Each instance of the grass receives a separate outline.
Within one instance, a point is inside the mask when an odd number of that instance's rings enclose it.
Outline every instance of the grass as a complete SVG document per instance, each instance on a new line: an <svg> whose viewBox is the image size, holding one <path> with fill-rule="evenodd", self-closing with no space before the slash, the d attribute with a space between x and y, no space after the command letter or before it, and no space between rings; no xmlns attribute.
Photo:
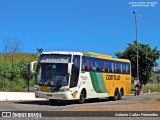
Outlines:
<svg viewBox="0 0 160 120"><path fill-rule="evenodd" d="M38 56L34 54L24 53L16 53L14 59L14 63L16 63L22 60L29 61L33 61L38 60ZM4 57L3 55L0 55L0 63L4 63ZM8 56L7 59L7 61L5 61L6 63L10 63L11 61L11 56Z"/></svg>
<svg viewBox="0 0 160 120"><path fill-rule="evenodd" d="M141 91L144 93L148 93L150 89L150 92L160 92L160 85L159 83L159 87L158 89L158 84L153 86L154 85L150 84L146 86L143 86ZM134 86L132 84L131 89L131 94L134 94L135 90Z"/></svg>
<svg viewBox="0 0 160 120"><path fill-rule="evenodd" d="M13 92L20 92L24 90L26 87L27 89L27 81L26 81L22 79L17 79L14 81L10 81L6 79L5 78L2 82L0 79L0 91ZM33 87L34 85L34 79L33 79L29 81L29 87Z"/></svg>
<svg viewBox="0 0 160 120"><path fill-rule="evenodd" d="M160 91L160 87L158 90L158 83L157 86L143 86L142 91L145 93L149 92L150 89L150 92L159 92Z"/></svg>

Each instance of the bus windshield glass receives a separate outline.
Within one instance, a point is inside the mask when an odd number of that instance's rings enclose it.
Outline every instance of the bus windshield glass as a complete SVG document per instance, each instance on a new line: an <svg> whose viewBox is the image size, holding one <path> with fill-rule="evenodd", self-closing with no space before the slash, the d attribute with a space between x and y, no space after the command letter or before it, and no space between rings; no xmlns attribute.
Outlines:
<svg viewBox="0 0 160 120"><path fill-rule="evenodd" d="M36 79L35 81L37 85L52 86L67 86L68 84L68 78L69 80L68 75L69 77L68 72L68 63L72 62L71 61L71 55L57 54L42 54L40 57L39 62L37 66L36 75Z"/></svg>
<svg viewBox="0 0 160 120"><path fill-rule="evenodd" d="M40 63L37 65L36 76L36 81L35 81L37 85L49 86L53 87L58 86L67 86L68 84L68 76L69 76L67 71L68 69L68 64L62 63Z"/></svg>

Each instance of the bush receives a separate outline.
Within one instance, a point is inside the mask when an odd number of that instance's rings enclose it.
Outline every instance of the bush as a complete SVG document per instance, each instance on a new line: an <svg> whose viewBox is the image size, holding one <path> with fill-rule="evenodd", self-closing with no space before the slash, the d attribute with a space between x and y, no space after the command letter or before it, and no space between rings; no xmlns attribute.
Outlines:
<svg viewBox="0 0 160 120"><path fill-rule="evenodd" d="M11 69L9 64L1 64L0 67L0 78L3 79L1 78L9 79L11 77L11 73L10 70L11 72L10 68Z"/></svg>
<svg viewBox="0 0 160 120"><path fill-rule="evenodd" d="M17 92L18 91L22 91L26 86L26 84L23 79L16 79L18 80L11 81L11 83L9 87L9 91L13 91Z"/></svg>
<svg viewBox="0 0 160 120"><path fill-rule="evenodd" d="M33 86L34 86L34 81L33 79L34 75L27 72L27 66L29 63L29 62L22 60L18 63L10 65L12 64L10 64L4 63L0 65L0 90L3 91L21 91L25 88L27 87L27 80L28 82L28 79L31 84L30 83L30 87Z"/></svg>
<svg viewBox="0 0 160 120"><path fill-rule="evenodd" d="M0 91L8 91L10 83L11 82L7 79L1 79L0 82Z"/></svg>

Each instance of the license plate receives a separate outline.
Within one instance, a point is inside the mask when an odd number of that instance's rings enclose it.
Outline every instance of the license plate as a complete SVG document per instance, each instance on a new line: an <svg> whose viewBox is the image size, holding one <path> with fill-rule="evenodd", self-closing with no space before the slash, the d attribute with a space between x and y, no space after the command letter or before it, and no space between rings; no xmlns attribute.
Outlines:
<svg viewBox="0 0 160 120"><path fill-rule="evenodd" d="M48 91L48 87L44 86L40 86L40 91Z"/></svg>

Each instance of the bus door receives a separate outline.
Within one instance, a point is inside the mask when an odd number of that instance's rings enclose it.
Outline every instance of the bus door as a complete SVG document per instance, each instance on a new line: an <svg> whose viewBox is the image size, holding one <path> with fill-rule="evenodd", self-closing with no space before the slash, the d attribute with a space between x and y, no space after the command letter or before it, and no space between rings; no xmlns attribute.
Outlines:
<svg viewBox="0 0 160 120"><path fill-rule="evenodd" d="M75 55L74 54L73 59L72 69L71 74L72 72L71 77L70 84L70 88L76 87L78 83L79 74L80 66L80 56L79 55Z"/></svg>

